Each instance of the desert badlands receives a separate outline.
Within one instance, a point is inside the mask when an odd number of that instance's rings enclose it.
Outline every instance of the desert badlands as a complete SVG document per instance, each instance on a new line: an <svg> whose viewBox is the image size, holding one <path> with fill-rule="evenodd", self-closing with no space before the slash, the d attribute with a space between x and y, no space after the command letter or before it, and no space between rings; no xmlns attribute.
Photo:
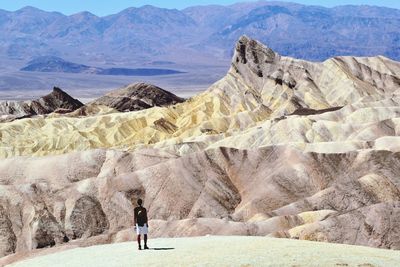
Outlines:
<svg viewBox="0 0 400 267"><path fill-rule="evenodd" d="M228 259L242 255L242 261L234 262L239 266L396 266L400 262L400 197L400 63L384 57L337 57L318 63L281 56L257 41L243 36L237 43L230 70L225 77L200 94L185 101L155 86L139 84L120 89L85 105L67 97L58 89L50 95L51 103L38 100L50 112L28 112L25 104L13 103L14 109L0 107L3 121L0 125L0 254L0 265L33 257L32 261L18 263L14 266L48 266L49 262L70 258L87 259L89 267L109 261L112 254L125 265L134 260L156 260L155 253L160 253L173 262L180 258L182 265L191 264L201 247L210 252L211 261L205 261L204 266L213 265L213 251L219 251L227 259L221 265L231 266ZM143 198L149 213L151 236L155 247L173 246L173 250L150 250L147 254L129 253L134 242L86 248L78 248L133 240L133 208L137 198ZM193 237L206 235L251 237ZM70 266L84 266L72 260ZM98 259L88 258L93 254L99 255ZM259 244L253 251L250 244ZM309 242L318 241L338 244ZM35 256L49 254L43 258Z"/></svg>

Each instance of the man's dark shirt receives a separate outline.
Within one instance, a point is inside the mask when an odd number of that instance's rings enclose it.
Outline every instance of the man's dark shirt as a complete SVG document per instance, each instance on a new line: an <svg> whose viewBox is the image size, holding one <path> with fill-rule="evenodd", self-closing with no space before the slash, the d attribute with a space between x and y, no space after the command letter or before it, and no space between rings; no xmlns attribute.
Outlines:
<svg viewBox="0 0 400 267"><path fill-rule="evenodd" d="M134 214L136 221L136 223L141 227L145 225L143 224L147 224L147 210L143 207L136 207L134 210Z"/></svg>

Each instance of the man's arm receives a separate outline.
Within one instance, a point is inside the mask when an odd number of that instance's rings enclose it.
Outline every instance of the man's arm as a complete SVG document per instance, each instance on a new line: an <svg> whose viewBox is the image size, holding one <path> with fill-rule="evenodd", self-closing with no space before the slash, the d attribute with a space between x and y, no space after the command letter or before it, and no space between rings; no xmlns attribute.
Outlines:
<svg viewBox="0 0 400 267"><path fill-rule="evenodd" d="M149 227L148 222L147 211L145 208L145 222L148 228L148 225Z"/></svg>
<svg viewBox="0 0 400 267"><path fill-rule="evenodd" d="M137 211L135 207L134 212L134 225L136 228L137 222Z"/></svg>

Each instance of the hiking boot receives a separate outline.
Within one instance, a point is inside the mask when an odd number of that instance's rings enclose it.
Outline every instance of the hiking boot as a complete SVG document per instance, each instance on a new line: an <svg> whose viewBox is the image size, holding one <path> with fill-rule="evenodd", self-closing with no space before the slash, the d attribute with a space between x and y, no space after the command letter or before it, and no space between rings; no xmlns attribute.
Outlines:
<svg viewBox="0 0 400 267"><path fill-rule="evenodd" d="M144 247L145 250L148 250L149 248L146 244Z"/></svg>

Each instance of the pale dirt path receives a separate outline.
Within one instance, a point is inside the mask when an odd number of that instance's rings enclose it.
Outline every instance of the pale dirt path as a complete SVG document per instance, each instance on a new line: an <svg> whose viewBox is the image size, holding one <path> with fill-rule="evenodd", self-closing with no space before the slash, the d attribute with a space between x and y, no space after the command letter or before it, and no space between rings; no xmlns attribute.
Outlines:
<svg viewBox="0 0 400 267"><path fill-rule="evenodd" d="M41 257L38 257L8 266L21 267L59 267L97 267L154 266L294 266L350 266L365 267L378 266L393 267L400 266L400 251L394 251L355 246L283 239L278 239L262 237L242 237L234 236L228 237L206 236L208 237L162 239L154 239L149 241L150 248L174 248L167 250L156 250L138 251L135 243L131 242L74 249Z"/></svg>

